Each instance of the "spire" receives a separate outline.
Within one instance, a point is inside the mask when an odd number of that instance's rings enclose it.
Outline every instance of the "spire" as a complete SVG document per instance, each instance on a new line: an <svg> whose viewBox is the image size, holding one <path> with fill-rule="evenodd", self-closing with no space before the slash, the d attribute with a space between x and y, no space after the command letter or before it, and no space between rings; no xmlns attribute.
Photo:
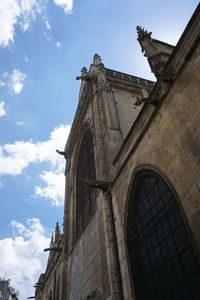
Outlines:
<svg viewBox="0 0 200 300"><path fill-rule="evenodd" d="M58 243L60 239L60 231L59 224L57 221L55 229L55 243Z"/></svg>
<svg viewBox="0 0 200 300"><path fill-rule="evenodd" d="M98 65L102 63L102 61L101 57L97 54L95 54L93 59L93 63L94 65Z"/></svg>
<svg viewBox="0 0 200 300"><path fill-rule="evenodd" d="M147 58L148 58L148 62L152 71L157 78L161 78L159 77L162 76L162 73L167 62L174 48L174 46L168 44L161 41L155 39L151 37L152 33L153 32L149 32L140 26L136 27L138 37L137 40L139 41L142 51Z"/></svg>
<svg viewBox="0 0 200 300"><path fill-rule="evenodd" d="M145 29L140 26L137 26L136 28L138 36L137 40L140 41L144 39L148 39L151 40L151 36L152 32L147 32L147 30L143 30Z"/></svg>
<svg viewBox="0 0 200 300"><path fill-rule="evenodd" d="M151 44L152 40L151 36L152 32L147 32L147 30L143 30L145 29L140 26L137 26L136 28L138 37L137 40L138 40L140 44L142 49L142 53L144 53L145 52L144 56L149 56L145 53L148 51L146 51L146 47L144 47L150 44Z"/></svg>

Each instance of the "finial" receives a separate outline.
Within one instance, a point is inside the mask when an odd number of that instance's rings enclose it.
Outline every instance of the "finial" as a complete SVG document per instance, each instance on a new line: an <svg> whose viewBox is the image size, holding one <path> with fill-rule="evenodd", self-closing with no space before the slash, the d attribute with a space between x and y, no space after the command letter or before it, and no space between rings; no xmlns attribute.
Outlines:
<svg viewBox="0 0 200 300"><path fill-rule="evenodd" d="M97 54L95 54L93 59L93 63L94 65L98 65L102 63L101 57Z"/></svg>
<svg viewBox="0 0 200 300"><path fill-rule="evenodd" d="M60 236L60 231L59 224L57 221L55 229L55 243L59 242Z"/></svg>
<svg viewBox="0 0 200 300"><path fill-rule="evenodd" d="M57 221L55 229L55 234L57 233L61 234L60 233L59 223Z"/></svg>
<svg viewBox="0 0 200 300"><path fill-rule="evenodd" d="M144 39L151 39L151 36L152 32L147 32L147 30L143 30L145 29L140 26L137 26L136 28L138 36L137 40L140 41Z"/></svg>

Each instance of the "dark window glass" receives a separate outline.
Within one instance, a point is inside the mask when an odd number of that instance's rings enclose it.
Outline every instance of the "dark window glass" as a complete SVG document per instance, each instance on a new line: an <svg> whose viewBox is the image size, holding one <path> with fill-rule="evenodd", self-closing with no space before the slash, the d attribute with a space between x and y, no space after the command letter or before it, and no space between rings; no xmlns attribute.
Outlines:
<svg viewBox="0 0 200 300"><path fill-rule="evenodd" d="M151 172L147 173L142 173L137 176L132 190L128 214L127 242L134 287L137 300L145 300L149 299L154 300L195 300L200 299L200 268L189 238L183 219L176 201L171 191L166 183L156 173Z"/></svg>
<svg viewBox="0 0 200 300"><path fill-rule="evenodd" d="M76 182L76 239L80 235L84 228L89 217L94 210L96 201L95 202L96 194L95 189L90 186L82 181L81 179L91 179L89 180L95 179L95 169L94 156L93 139L91 131L88 129L85 133L83 137L80 149L79 154L77 165Z"/></svg>

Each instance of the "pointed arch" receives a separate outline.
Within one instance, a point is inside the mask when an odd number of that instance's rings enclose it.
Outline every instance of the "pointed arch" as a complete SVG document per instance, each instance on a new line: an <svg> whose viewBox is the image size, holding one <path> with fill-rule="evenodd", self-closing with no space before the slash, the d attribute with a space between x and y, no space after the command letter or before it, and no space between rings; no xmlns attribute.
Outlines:
<svg viewBox="0 0 200 300"><path fill-rule="evenodd" d="M185 299L190 300L196 300L200 292L200 271L199 262L192 244L189 233L179 206L176 193L162 176L154 170L147 169L136 171L130 191L128 206L127 226L126 231L128 255L132 280L137 300L165 300L169 299L180 300Z"/></svg>
<svg viewBox="0 0 200 300"><path fill-rule="evenodd" d="M81 179L96 179L95 166L94 149L92 133L89 126L84 132L79 150L76 173L76 240L80 236L86 224L96 205L96 193L94 189L89 185L83 182Z"/></svg>

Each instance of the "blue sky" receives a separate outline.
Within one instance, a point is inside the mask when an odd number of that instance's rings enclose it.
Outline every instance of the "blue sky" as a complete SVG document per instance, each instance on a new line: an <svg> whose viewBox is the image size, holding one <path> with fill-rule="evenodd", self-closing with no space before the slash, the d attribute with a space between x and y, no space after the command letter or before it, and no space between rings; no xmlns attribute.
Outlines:
<svg viewBox="0 0 200 300"><path fill-rule="evenodd" d="M64 160L56 154L55 149L63 150L71 125L77 104L80 82L75 80L83 66L90 67L94 53L100 54L106 67L149 79L154 80L137 41L135 27L139 25L152 32L152 37L175 45L199 2L195 0L170 0L166 1L154 0L38 0L0 0L0 55L1 59L0 68L0 195L1 207L0 230L0 255L2 261L0 265L0 277L11 278L11 285L19 290L22 299L32 295L33 291L32 287L36 281L39 273L45 270L46 256L41 251L49 244L49 237L57 221L62 224L63 216L64 182Z"/></svg>

